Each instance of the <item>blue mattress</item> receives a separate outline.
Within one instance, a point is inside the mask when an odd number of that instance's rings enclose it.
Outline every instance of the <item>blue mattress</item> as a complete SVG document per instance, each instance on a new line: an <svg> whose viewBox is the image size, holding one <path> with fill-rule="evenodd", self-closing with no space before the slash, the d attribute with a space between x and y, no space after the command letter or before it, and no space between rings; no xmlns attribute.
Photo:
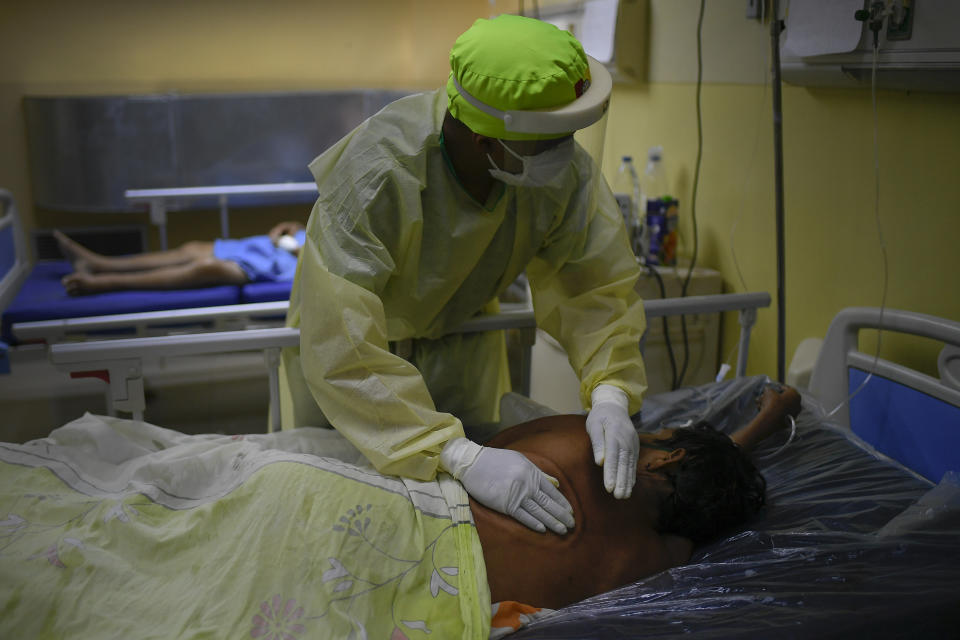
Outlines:
<svg viewBox="0 0 960 640"><path fill-rule="evenodd" d="M264 282L250 283L239 287L240 291L240 303L248 303L273 302L283 300L288 300L292 282L282 282Z"/></svg>
<svg viewBox="0 0 960 640"><path fill-rule="evenodd" d="M957 453L960 449L960 408L938 401L930 396L875 374L868 385L860 388L867 375L865 371L851 367L848 371L849 389L858 391L850 400L850 422L852 431L883 453L890 456L933 482L938 482L947 471L960 471L956 464Z"/></svg>
<svg viewBox="0 0 960 640"><path fill-rule="evenodd" d="M69 261L39 262L24 283L16 297L2 315L2 329L0 340L16 345L11 329L13 323L130 313L285 300L289 297L291 282L255 283L240 286L230 285L180 290L130 291L112 292L80 296L68 296L59 281L72 270Z"/></svg>

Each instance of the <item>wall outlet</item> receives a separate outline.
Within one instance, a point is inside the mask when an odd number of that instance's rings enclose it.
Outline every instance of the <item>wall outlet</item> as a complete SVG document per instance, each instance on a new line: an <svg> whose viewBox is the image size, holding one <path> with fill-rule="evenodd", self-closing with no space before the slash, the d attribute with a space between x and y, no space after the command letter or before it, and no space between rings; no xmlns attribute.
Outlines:
<svg viewBox="0 0 960 640"><path fill-rule="evenodd" d="M914 18L915 3L911 0L895 0L891 8L891 13L888 18L886 36L887 40L907 40L911 38Z"/></svg>
<svg viewBox="0 0 960 640"><path fill-rule="evenodd" d="M762 20L764 12L763 9L764 0L747 0L746 7L746 18L751 19Z"/></svg>

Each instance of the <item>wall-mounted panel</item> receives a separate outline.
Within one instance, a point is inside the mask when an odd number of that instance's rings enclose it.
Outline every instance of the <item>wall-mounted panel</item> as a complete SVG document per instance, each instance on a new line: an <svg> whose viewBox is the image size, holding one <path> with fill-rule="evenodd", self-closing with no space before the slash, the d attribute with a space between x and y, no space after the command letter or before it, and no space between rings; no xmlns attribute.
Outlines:
<svg viewBox="0 0 960 640"><path fill-rule="evenodd" d="M123 195L125 190L312 181L307 164L373 113L408 92L373 90L252 94L120 96L92 97L24 97L28 141L28 153L35 206L56 210L98 212L132 210ZM304 201L305 195L268 196L271 203ZM230 205L261 204L255 197Z"/></svg>

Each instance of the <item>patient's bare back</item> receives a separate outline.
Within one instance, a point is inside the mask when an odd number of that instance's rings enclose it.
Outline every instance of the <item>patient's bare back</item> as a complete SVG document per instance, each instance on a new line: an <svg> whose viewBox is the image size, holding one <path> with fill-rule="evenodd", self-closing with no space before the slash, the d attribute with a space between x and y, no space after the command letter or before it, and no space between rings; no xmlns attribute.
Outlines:
<svg viewBox="0 0 960 640"><path fill-rule="evenodd" d="M675 536L656 533L656 481L643 472L638 473L637 484L631 499L617 500L603 489L602 469L594 464L590 442L584 426L585 417L579 414L541 418L512 428L496 436L488 445L515 450L524 454L541 469L559 480L559 488L573 506L576 526L564 536L536 533L512 519L470 500L483 549L492 601L515 600L536 606L556 608L626 584L688 560L692 549L691 541Z"/></svg>

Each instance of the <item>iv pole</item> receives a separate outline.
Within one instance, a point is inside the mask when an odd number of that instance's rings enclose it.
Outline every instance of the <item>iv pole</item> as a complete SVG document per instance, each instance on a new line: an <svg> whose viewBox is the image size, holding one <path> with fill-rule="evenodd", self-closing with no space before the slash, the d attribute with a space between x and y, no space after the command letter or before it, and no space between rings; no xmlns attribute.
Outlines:
<svg viewBox="0 0 960 640"><path fill-rule="evenodd" d="M779 47L781 24L778 0L772 0L771 39L771 53L773 77L773 91L772 95L773 107L775 189L776 224L777 286L777 380L781 383L785 382L785 277L784 208L781 88L781 73Z"/></svg>

